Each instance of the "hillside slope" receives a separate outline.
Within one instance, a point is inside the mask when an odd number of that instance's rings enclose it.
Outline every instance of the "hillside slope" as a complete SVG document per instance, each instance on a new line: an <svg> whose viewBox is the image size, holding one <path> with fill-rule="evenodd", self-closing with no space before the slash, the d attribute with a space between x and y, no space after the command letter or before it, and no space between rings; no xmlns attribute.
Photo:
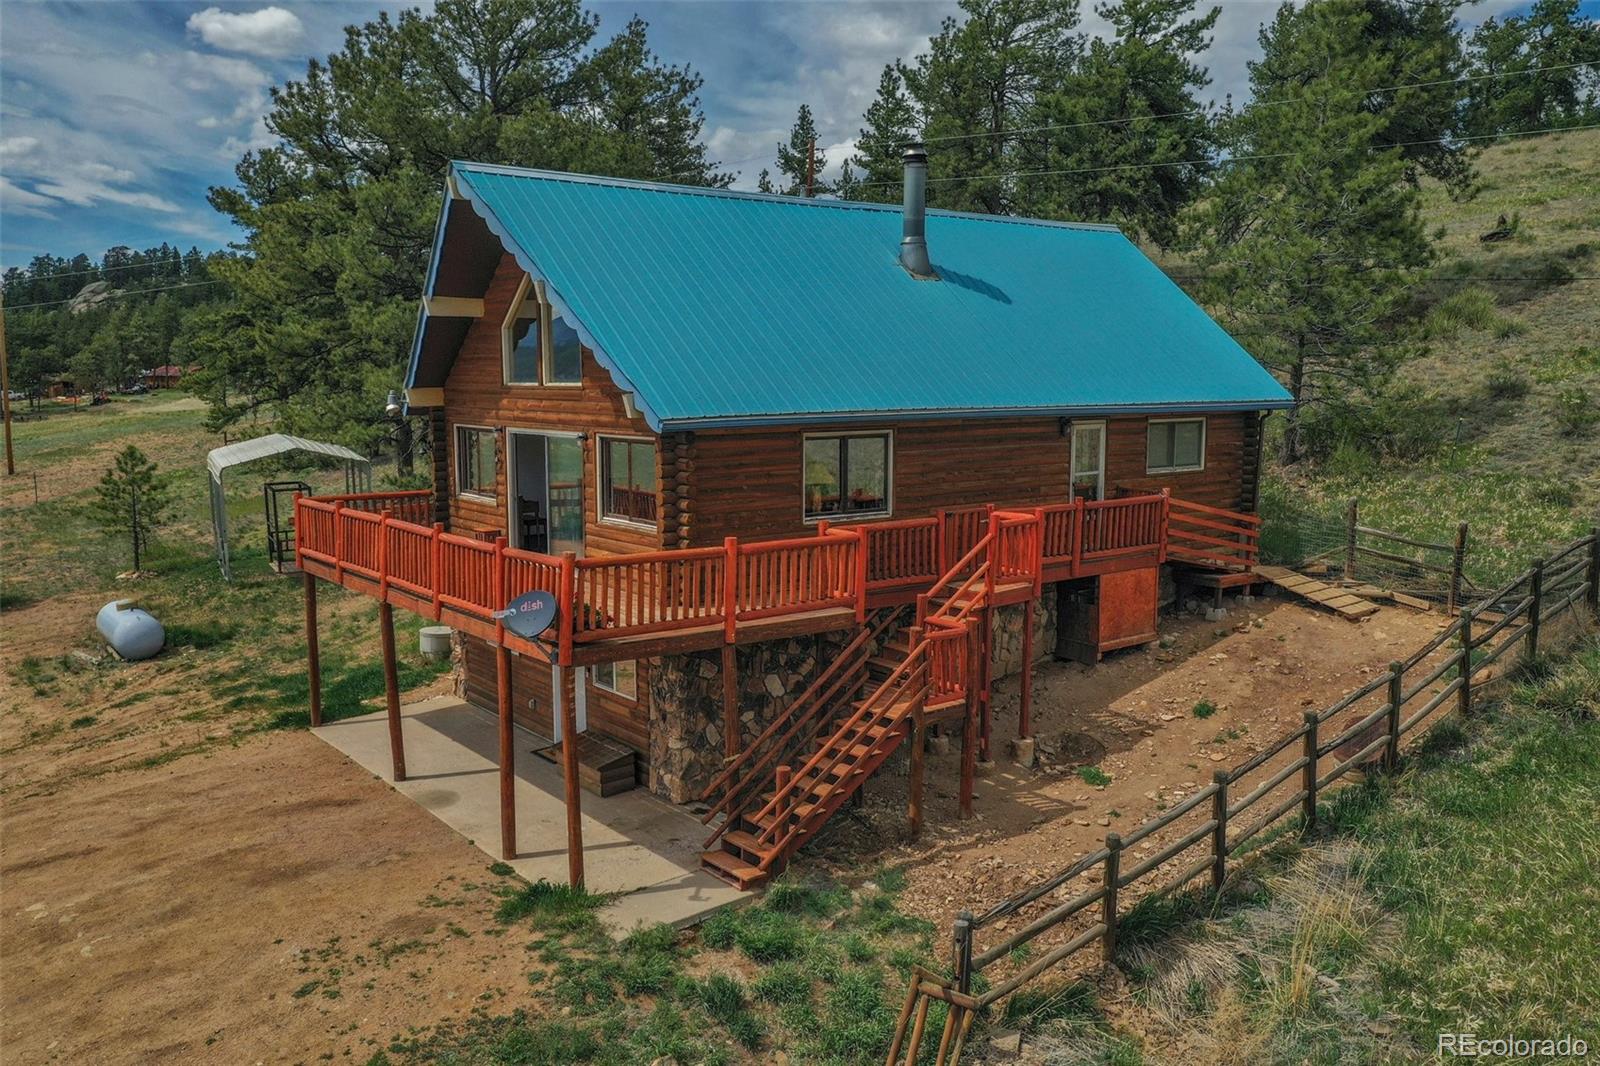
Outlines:
<svg viewBox="0 0 1600 1066"><path fill-rule="evenodd" d="M1268 516L1294 514L1302 528L1335 522L1346 498L1359 497L1366 523L1446 542L1457 521L1467 520L1489 573L1503 565L1523 565L1538 545L1561 541L1593 525L1600 510L1600 178L1600 131L1582 131L1495 144L1480 155L1474 195L1457 202L1435 183L1425 188L1424 217L1438 240L1439 260L1415 293L1428 351L1403 369L1400 382L1417 390L1399 402L1407 405L1399 422L1412 460L1396 461L1387 442L1363 442L1320 464L1305 463L1286 469L1270 464L1263 509Z"/></svg>

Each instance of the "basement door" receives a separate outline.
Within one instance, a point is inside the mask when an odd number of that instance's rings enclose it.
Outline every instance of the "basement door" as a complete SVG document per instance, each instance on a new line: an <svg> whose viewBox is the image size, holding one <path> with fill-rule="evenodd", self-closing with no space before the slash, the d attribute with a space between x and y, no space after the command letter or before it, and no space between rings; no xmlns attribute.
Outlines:
<svg viewBox="0 0 1600 1066"><path fill-rule="evenodd" d="M584 528L582 443L576 435L507 429L509 464L507 481L514 488L509 492L508 539L513 546L526 550L557 555L570 550L582 556Z"/></svg>

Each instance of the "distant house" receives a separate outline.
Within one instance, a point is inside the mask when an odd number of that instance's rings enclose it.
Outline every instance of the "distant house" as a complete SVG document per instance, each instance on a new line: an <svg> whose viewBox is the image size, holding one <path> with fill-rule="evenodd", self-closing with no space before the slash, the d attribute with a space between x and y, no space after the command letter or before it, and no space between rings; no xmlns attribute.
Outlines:
<svg viewBox="0 0 1600 1066"><path fill-rule="evenodd" d="M148 371L148 384L153 389L159 389L175 387L179 384L185 373L184 368L174 365L163 365Z"/></svg>
<svg viewBox="0 0 1600 1066"><path fill-rule="evenodd" d="M49 398L59 398L76 396L78 391L75 381L68 375L63 373L47 378L43 383L44 395Z"/></svg>
<svg viewBox="0 0 1600 1066"><path fill-rule="evenodd" d="M988 682L1033 648L1036 606L1047 649L1087 658L1154 638L1162 568L1175 564L1244 576L1253 558L1262 415L1290 404L1285 389L1114 227L925 211L926 156L909 151L904 207L753 194L465 163L451 167L406 384L410 411L430 417L437 441L433 510L407 536L425 537L430 517L447 528L426 586L416 572L403 596L325 531L302 540L312 572L412 605L465 631L465 694L548 737L576 699L591 741L633 753L643 782L674 801L725 794L724 850L706 853L709 867L742 885L768 877L914 725L976 716L982 750L988 750ZM835 668L850 671L843 695L931 686L862 725L845 699L815 728L844 778L794 782L759 749L807 703L806 686ZM545 587L562 601L548 654L489 622L498 596ZM502 588L469 584L464 533L504 560ZM976 674L941 640L971 631L991 663ZM304 501L306 529L333 530L319 504ZM743 775L725 790L716 778L727 764ZM504 671L499 646L522 652ZM795 792L794 802L746 802Z"/></svg>

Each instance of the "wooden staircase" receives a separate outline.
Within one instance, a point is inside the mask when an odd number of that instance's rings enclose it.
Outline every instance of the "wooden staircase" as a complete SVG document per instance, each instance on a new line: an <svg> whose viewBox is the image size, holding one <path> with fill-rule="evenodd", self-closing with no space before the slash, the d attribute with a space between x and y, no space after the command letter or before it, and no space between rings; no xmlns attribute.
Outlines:
<svg viewBox="0 0 1600 1066"><path fill-rule="evenodd" d="M727 790L701 820L724 816L701 855L703 868L742 889L756 886L782 870L787 862L905 741L917 715L925 722L974 716L981 703L978 687L987 684L976 614L991 601L997 574L1015 575L998 561L1007 529L1036 533L1037 516L995 512L986 522L987 532L917 602L917 624L901 630L895 610L869 627L815 680L805 694L706 790L706 798ZM798 747L792 741L809 730L812 740ZM786 726L783 739L772 739L780 726Z"/></svg>

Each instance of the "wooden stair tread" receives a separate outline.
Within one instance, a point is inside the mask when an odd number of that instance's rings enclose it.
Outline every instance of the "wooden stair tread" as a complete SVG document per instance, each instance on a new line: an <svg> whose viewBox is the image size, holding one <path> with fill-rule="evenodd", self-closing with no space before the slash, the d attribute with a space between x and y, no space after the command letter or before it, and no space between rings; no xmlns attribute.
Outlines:
<svg viewBox="0 0 1600 1066"><path fill-rule="evenodd" d="M767 871L758 866L752 865L735 855L723 850L700 852L702 865L718 876L742 889L751 887L767 879Z"/></svg>
<svg viewBox="0 0 1600 1066"><path fill-rule="evenodd" d="M772 850L771 844L762 844L755 835L743 830L735 829L723 833L722 840L727 851L727 846L744 851L764 855Z"/></svg>

